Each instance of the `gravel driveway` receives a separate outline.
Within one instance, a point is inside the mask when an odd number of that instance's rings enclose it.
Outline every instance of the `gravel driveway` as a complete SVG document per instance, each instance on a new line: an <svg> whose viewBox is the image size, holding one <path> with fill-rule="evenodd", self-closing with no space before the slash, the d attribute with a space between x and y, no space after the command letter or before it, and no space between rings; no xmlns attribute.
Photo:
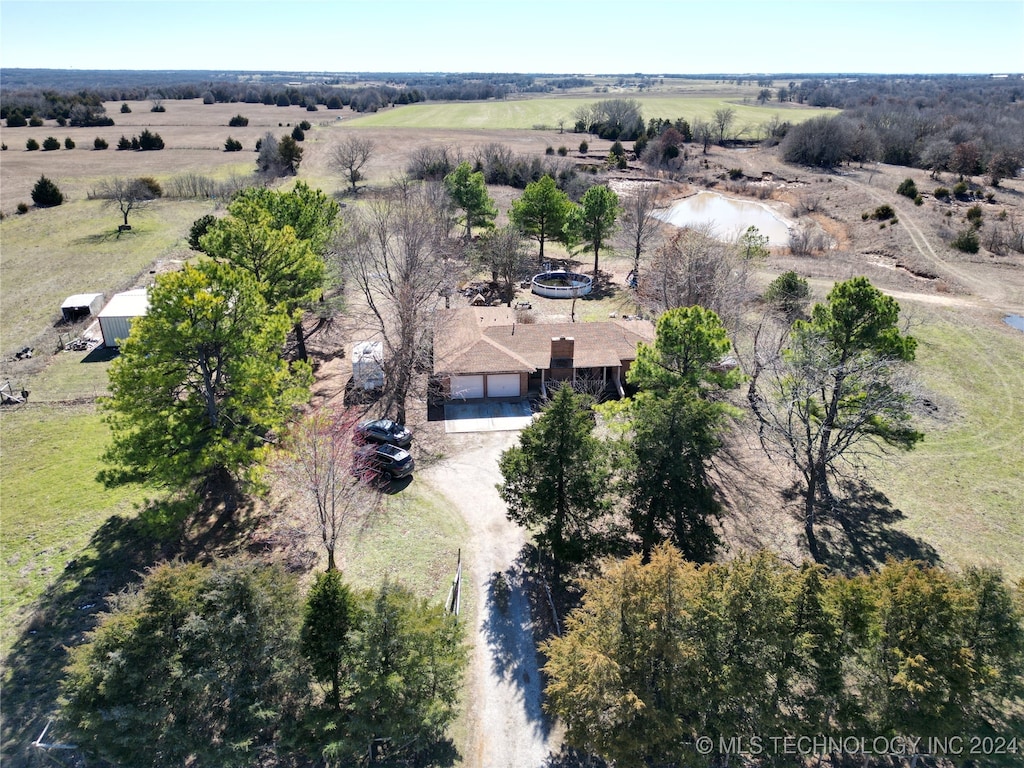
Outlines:
<svg viewBox="0 0 1024 768"><path fill-rule="evenodd" d="M542 691L529 605L520 585L518 559L527 540L523 530L506 519L506 511L494 485L501 480L497 462L502 451L518 442L518 431L457 434L448 435L451 457L424 470L418 477L432 485L460 511L470 528L469 552L465 554L469 573L463 585L464 604L471 595L477 608L475 617L465 617L475 623L474 645L467 689L469 697L469 736L463 764L469 768L541 768L550 753L550 725L541 708ZM493 597L493 574L503 573L510 587L506 608L501 610Z"/></svg>

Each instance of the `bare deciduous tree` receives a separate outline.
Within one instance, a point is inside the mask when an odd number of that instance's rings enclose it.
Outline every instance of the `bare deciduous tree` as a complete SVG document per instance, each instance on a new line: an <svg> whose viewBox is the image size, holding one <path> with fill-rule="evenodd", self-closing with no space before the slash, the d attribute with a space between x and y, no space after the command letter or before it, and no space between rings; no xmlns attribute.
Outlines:
<svg viewBox="0 0 1024 768"><path fill-rule="evenodd" d="M367 138L353 134L348 136L333 148L330 161L333 168L342 174L350 185L350 191L354 196L358 191L357 183L364 178L361 170L371 157L375 149L375 143Z"/></svg>
<svg viewBox="0 0 1024 768"><path fill-rule="evenodd" d="M572 119L577 131L588 132L590 128L596 121L595 109L593 104L584 104L575 108L572 113Z"/></svg>
<svg viewBox="0 0 1024 768"><path fill-rule="evenodd" d="M658 206L658 185L654 183L643 183L635 186L635 188L621 198L620 236L624 246L634 252L633 269L635 275L639 274L641 257L644 251L652 242L661 229L661 222L653 216Z"/></svg>
<svg viewBox="0 0 1024 768"><path fill-rule="evenodd" d="M515 283L527 274L531 260L527 248L526 239L520 229L513 225L508 225L488 233L482 238L480 247L481 261L491 272L493 281L500 283L503 298L507 306L511 306L515 291Z"/></svg>
<svg viewBox="0 0 1024 768"><path fill-rule="evenodd" d="M432 327L441 298L455 282L453 274L464 266L462 252L450 239L452 215L446 196L434 184L416 185L398 182L359 211L337 250L342 272L359 293L367 308L368 326L363 331L381 340L384 345L385 383L383 393L385 412L400 422L405 422L406 400L413 388L416 371L424 369L430 356Z"/></svg>
<svg viewBox="0 0 1024 768"><path fill-rule="evenodd" d="M131 229L128 220L131 213L140 213L157 197L150 185L141 179L132 179L120 177L103 180L96 192L92 196L102 199L105 207L116 207L123 217L123 224L118 230L124 230Z"/></svg>
<svg viewBox="0 0 1024 768"><path fill-rule="evenodd" d="M734 246L715 238L711 223L684 229L656 250L640 282L640 299L655 311L698 305L714 311L730 330L734 329L746 291L749 263L738 255Z"/></svg>
<svg viewBox="0 0 1024 768"><path fill-rule="evenodd" d="M282 175L282 166L279 155L279 142L268 130L258 142L258 151L257 164L258 172L272 176Z"/></svg>
<svg viewBox="0 0 1024 768"><path fill-rule="evenodd" d="M713 122L718 138L718 144L724 144L725 139L728 131L735 119L736 111L730 107L715 110L713 118Z"/></svg>
<svg viewBox="0 0 1024 768"><path fill-rule="evenodd" d="M353 438L358 416L354 411L327 407L310 414L295 424L283 443L283 448L273 465L274 472L297 497L302 529L311 524L318 535L327 556L327 571L337 569L336 552L339 539L345 531L363 521L380 504L380 491L364 481Z"/></svg>
<svg viewBox="0 0 1024 768"><path fill-rule="evenodd" d="M823 251L827 245L827 240L825 235L813 225L796 227L790 230L788 245L792 254L804 256L811 255Z"/></svg>
<svg viewBox="0 0 1024 768"><path fill-rule="evenodd" d="M702 150L703 154L707 154L709 146L714 142L715 126L710 122L701 118L695 118L692 124L692 134L694 138L702 144Z"/></svg>

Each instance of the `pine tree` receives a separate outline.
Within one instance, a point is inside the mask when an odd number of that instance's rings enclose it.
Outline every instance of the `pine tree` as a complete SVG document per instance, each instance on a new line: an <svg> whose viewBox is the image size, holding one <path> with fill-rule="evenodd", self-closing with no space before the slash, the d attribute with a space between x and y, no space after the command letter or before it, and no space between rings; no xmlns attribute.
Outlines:
<svg viewBox="0 0 1024 768"><path fill-rule="evenodd" d="M457 208L463 210L466 229L466 239L470 240L474 226L489 229L493 227L497 212L492 199L488 195L483 173L478 171L474 173L468 162L463 162L453 171L444 177L443 182L445 189Z"/></svg>
<svg viewBox="0 0 1024 768"><path fill-rule="evenodd" d="M353 662L351 633L359 622L358 604L356 599L338 571L330 570L317 576L307 597L301 634L301 651L311 664L314 676L320 681L330 684L329 700L334 709L341 709L341 683L343 675Z"/></svg>
<svg viewBox="0 0 1024 768"><path fill-rule="evenodd" d="M31 197L34 203L39 207L52 207L61 205L64 200L64 196L55 183L45 176L41 176L32 190Z"/></svg>
<svg viewBox="0 0 1024 768"><path fill-rule="evenodd" d="M507 515L510 520L533 531L538 545L550 551L558 566L569 566L585 562L603 551L607 544L598 525L607 507L606 490L609 474L604 446L594 435L595 419L592 409L592 397L574 392L570 385L560 386L539 417L521 432L519 444L504 451L499 464L503 481L497 488L508 509Z"/></svg>

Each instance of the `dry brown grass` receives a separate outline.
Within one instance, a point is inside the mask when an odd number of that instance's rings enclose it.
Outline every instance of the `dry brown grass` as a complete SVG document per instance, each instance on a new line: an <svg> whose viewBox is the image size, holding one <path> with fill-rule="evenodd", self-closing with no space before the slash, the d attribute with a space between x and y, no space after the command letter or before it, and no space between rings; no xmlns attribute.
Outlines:
<svg viewBox="0 0 1024 768"><path fill-rule="evenodd" d="M51 120L41 127L0 128L0 139L8 146L0 167L0 208L5 215L12 214L19 202L31 203L31 188L42 174L52 178L71 201L84 199L91 188L101 179L114 176L152 176L162 181L178 174L193 172L224 178L232 173L251 173L254 168L256 140L269 130L279 136L292 130L277 123L296 125L304 119L315 125L335 120L336 112L308 112L299 106L279 107L257 104L224 104L204 105L199 99L186 101L166 101L164 113L150 113L151 101L128 102L132 113L120 114L120 102L106 103L107 114L115 120L115 126L82 128L61 127ZM115 150L119 137L138 135L144 128L161 135L166 145L164 150L146 152ZM34 138L41 143L49 135L62 141L70 136L76 145L75 150L25 151L25 140ZM229 153L224 151L224 142L230 135L244 145L243 152ZM228 122L236 113L248 117L249 125L243 128L229 127ZM105 138L110 147L98 152L92 148L95 137Z"/></svg>

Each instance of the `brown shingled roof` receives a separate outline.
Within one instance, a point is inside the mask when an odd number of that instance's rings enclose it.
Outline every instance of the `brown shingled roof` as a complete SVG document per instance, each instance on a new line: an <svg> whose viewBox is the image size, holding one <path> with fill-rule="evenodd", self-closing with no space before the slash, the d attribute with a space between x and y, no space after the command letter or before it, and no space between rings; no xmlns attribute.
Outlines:
<svg viewBox="0 0 1024 768"><path fill-rule="evenodd" d="M446 311L435 335L434 373L462 374L477 373L529 372L551 367L551 338L570 337L574 339L574 368L613 366L634 360L638 342L652 342L655 330L650 322L637 320L578 323L547 323L525 324L514 322L514 315L503 308L471 307Z"/></svg>

